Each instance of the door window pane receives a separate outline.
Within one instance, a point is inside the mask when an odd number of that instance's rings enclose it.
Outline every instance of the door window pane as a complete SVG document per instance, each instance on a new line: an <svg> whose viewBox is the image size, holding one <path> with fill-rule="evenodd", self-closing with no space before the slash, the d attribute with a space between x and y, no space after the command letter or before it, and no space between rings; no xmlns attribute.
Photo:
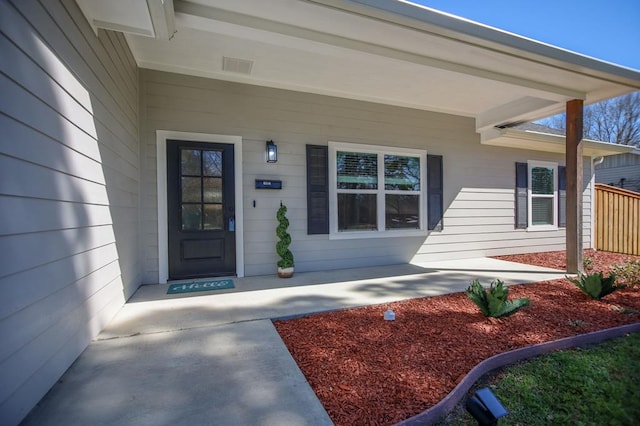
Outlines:
<svg viewBox="0 0 640 426"><path fill-rule="evenodd" d="M385 208L386 212L385 219L385 225L386 229L419 229L420 225L419 216L419 201L420 197L417 195L405 195L387 194L385 197Z"/></svg>
<svg viewBox="0 0 640 426"><path fill-rule="evenodd" d="M206 203L222 203L222 178L209 178L205 177L203 180L203 201Z"/></svg>
<svg viewBox="0 0 640 426"><path fill-rule="evenodd" d="M201 150L191 149L181 149L181 175L201 175Z"/></svg>
<svg viewBox="0 0 640 426"><path fill-rule="evenodd" d="M202 212L202 206L198 204L182 204L182 230L201 230L202 228L201 222Z"/></svg>
<svg viewBox="0 0 640 426"><path fill-rule="evenodd" d="M384 158L385 190L401 190L420 191L420 161L418 157L412 157L385 154Z"/></svg>
<svg viewBox="0 0 640 426"><path fill-rule="evenodd" d="M218 151L202 151L203 163L203 176L209 176L222 177L222 152Z"/></svg>
<svg viewBox="0 0 640 426"><path fill-rule="evenodd" d="M544 194L548 195L553 194L554 190L554 169L550 167L532 167L531 174L532 194Z"/></svg>
<svg viewBox="0 0 640 426"><path fill-rule="evenodd" d="M532 201L532 225L554 225L553 214L553 208L554 198L549 198L533 197L531 201Z"/></svg>
<svg viewBox="0 0 640 426"><path fill-rule="evenodd" d="M212 150L182 149L180 153L181 157L181 192L182 212L182 229L187 231L204 230L219 230L224 228L223 208L222 203L223 199L222 192L222 152Z"/></svg>
<svg viewBox="0 0 640 426"><path fill-rule="evenodd" d="M337 179L337 189L377 189L377 154L346 152L336 152Z"/></svg>
<svg viewBox="0 0 640 426"><path fill-rule="evenodd" d="M222 204L204 204L204 230L219 230L223 229L223 219Z"/></svg>
<svg viewBox="0 0 640 426"><path fill-rule="evenodd" d="M201 193L201 179L194 177L182 177L182 202L202 202Z"/></svg>
<svg viewBox="0 0 640 426"><path fill-rule="evenodd" d="M338 196L338 230L341 231L377 230L377 219L376 194L356 194L340 193Z"/></svg>

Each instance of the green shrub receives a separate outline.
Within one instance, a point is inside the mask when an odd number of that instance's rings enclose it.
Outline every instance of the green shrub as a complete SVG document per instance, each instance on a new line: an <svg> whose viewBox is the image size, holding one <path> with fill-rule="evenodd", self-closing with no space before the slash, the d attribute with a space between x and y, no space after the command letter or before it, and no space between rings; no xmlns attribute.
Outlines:
<svg viewBox="0 0 640 426"><path fill-rule="evenodd" d="M294 258L292 253L289 249L289 245L291 244L291 237L287 230L289 226L289 222L286 216L287 209L285 205L281 203L280 207L277 212L276 217L278 221L278 225L276 229L276 234L279 240L276 245L277 254L281 257L276 266L282 268L289 268L294 266Z"/></svg>
<svg viewBox="0 0 640 426"><path fill-rule="evenodd" d="M523 307L529 305L529 299L527 298L508 300L508 289L501 280L493 281L488 291L483 287L476 278L464 292L479 308L484 315L488 317L501 317L511 315Z"/></svg>
<svg viewBox="0 0 640 426"><path fill-rule="evenodd" d="M624 264L620 265L614 265L612 271L621 282L625 283L629 286L635 287L640 286L640 260L627 260Z"/></svg>
<svg viewBox="0 0 640 426"><path fill-rule="evenodd" d="M567 277L567 279L578 287L586 294L595 299L599 299L626 286L623 285L615 285L616 275L612 274L605 279L602 272L591 274L585 274L579 273L577 279Z"/></svg>

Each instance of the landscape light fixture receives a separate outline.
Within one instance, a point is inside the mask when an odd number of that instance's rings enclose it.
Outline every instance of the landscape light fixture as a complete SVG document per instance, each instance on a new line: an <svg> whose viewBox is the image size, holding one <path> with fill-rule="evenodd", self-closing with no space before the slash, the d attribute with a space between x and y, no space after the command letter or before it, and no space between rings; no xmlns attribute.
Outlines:
<svg viewBox="0 0 640 426"><path fill-rule="evenodd" d="M276 163L277 161L277 147L272 140L270 140L266 142L266 161L269 163Z"/></svg>
<svg viewBox="0 0 640 426"><path fill-rule="evenodd" d="M474 418L478 423L479 426L493 426L497 425L498 419L507 415L509 413L489 388L482 388L476 392L474 396L469 399L466 404L466 409Z"/></svg>

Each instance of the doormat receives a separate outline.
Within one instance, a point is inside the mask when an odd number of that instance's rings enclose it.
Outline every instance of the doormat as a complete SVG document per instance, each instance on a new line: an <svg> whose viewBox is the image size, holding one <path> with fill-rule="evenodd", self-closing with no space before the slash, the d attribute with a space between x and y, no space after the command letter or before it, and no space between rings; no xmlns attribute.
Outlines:
<svg viewBox="0 0 640 426"><path fill-rule="evenodd" d="M220 280L203 281L187 283L171 284L168 289L166 294L173 294L193 292L203 291L207 291L225 289L234 288L234 282L230 279L224 279Z"/></svg>

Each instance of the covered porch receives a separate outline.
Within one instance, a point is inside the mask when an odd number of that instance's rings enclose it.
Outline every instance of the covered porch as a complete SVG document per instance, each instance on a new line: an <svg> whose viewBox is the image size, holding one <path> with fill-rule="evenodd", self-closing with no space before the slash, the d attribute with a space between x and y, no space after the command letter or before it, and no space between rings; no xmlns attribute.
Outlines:
<svg viewBox="0 0 640 426"><path fill-rule="evenodd" d="M167 296L168 285L142 286L25 420L23 425L148 424L201 424L330 425L331 421L272 324L272 319L297 317L306 314L450 293L464 290L474 278L486 284L498 276L510 284L556 279L564 277L563 271L486 258L464 260L300 273L287 281L271 276L234 278L235 289Z"/></svg>

